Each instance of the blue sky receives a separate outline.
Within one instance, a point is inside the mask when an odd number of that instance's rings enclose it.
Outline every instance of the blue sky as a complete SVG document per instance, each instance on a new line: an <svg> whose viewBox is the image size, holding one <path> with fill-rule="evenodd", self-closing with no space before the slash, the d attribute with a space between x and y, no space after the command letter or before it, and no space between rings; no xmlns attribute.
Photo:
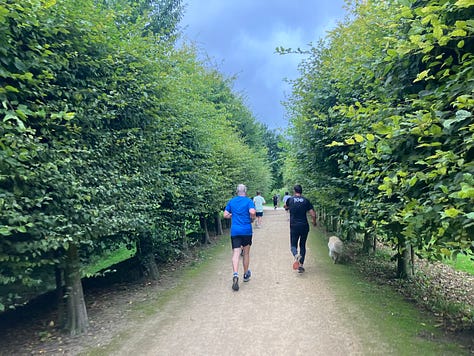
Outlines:
<svg viewBox="0 0 474 356"><path fill-rule="evenodd" d="M309 43L315 43L345 17L345 0L193 0L186 2L185 14L181 22L186 40L195 43L200 50L208 56L220 72L228 77L236 76L234 90L245 97L246 103L257 119L272 129L284 128L289 125L282 102L292 90L285 80L298 78L297 67L303 57L299 55L280 55L275 53L275 47L307 49Z"/></svg>

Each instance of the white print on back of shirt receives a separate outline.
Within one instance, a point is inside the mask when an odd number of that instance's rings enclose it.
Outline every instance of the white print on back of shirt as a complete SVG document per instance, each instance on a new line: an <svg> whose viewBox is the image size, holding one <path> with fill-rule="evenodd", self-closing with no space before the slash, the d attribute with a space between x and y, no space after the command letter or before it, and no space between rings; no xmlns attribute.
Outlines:
<svg viewBox="0 0 474 356"><path fill-rule="evenodd" d="M294 202L301 202L299 203L304 202L304 199L302 198L294 197L293 200L294 198Z"/></svg>

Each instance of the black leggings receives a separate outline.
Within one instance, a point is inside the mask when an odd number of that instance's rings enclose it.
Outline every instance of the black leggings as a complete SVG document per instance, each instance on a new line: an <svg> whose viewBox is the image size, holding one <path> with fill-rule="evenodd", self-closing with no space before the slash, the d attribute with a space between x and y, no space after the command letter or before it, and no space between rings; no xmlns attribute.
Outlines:
<svg viewBox="0 0 474 356"><path fill-rule="evenodd" d="M297 252L298 246L299 241L299 253L301 257L300 259L300 263L303 264L305 259L306 249L306 244L307 238L309 231L309 225L305 226L291 227L290 230L290 244L293 255Z"/></svg>

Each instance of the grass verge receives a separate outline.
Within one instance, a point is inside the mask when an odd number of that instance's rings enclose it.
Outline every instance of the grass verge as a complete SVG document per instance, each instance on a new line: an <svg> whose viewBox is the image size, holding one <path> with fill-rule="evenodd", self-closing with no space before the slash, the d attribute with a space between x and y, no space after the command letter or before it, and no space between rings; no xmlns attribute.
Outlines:
<svg viewBox="0 0 474 356"><path fill-rule="evenodd" d="M349 264L332 264L327 252L327 237L322 231L312 231L309 244L314 252L318 266L328 277L343 313L350 319L367 347L377 349L373 344L374 340L384 340L386 354L397 355L469 355L470 353L466 346L459 343L441 330L438 326L438 322L433 316L419 309L394 290L391 286L375 283L367 279ZM371 329L357 328L358 325L371 325Z"/></svg>

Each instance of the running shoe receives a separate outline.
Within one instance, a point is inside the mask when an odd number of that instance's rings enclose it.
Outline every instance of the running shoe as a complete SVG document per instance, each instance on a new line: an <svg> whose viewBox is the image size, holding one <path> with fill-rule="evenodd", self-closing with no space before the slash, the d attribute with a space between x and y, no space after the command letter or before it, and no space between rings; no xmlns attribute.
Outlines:
<svg viewBox="0 0 474 356"><path fill-rule="evenodd" d="M235 291L238 291L239 290L238 277L236 276L234 276L233 279L232 289Z"/></svg>
<svg viewBox="0 0 474 356"><path fill-rule="evenodd" d="M251 275L251 271L249 270L244 274L243 279L244 282L248 282L250 279Z"/></svg>
<svg viewBox="0 0 474 356"><path fill-rule="evenodd" d="M300 258L301 258L299 254L296 254L295 256L295 260L293 264L293 269L296 270L298 269L299 265Z"/></svg>
<svg viewBox="0 0 474 356"><path fill-rule="evenodd" d="M299 266L298 269L298 273L302 273L306 271L305 270L303 266Z"/></svg>

